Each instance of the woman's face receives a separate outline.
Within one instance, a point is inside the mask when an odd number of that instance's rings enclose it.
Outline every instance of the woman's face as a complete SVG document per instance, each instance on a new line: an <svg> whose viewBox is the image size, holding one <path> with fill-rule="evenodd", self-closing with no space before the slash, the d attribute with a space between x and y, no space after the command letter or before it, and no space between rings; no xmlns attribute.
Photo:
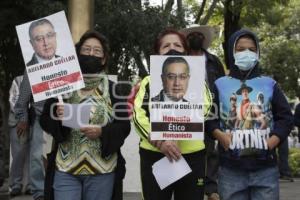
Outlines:
<svg viewBox="0 0 300 200"><path fill-rule="evenodd" d="M81 47L80 52L81 55L86 55L93 56L97 57L102 58L102 64L105 64L106 58L104 56L104 51L102 45L98 39L94 38L90 38L86 40L85 40Z"/></svg>
<svg viewBox="0 0 300 200"><path fill-rule="evenodd" d="M181 41L178 35L174 34L167 34L169 35L165 35L161 40L161 44L159 50L159 54L162 55L166 54L166 53L172 49L182 53L186 51L185 50Z"/></svg>

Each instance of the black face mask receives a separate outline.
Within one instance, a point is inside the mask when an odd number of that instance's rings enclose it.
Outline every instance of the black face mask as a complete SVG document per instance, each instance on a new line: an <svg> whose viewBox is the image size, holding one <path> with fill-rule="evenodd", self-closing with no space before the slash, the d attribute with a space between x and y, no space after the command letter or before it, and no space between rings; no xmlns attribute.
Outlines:
<svg viewBox="0 0 300 200"><path fill-rule="evenodd" d="M190 47L191 50L199 51L200 50L203 48L203 44L204 38L197 35L193 35L191 36L190 36L188 40Z"/></svg>
<svg viewBox="0 0 300 200"><path fill-rule="evenodd" d="M104 70L104 66L105 67L102 63L102 59L104 58L95 57L95 56L82 55L78 55L78 58L81 70L83 74L88 74L99 73Z"/></svg>
<svg viewBox="0 0 300 200"><path fill-rule="evenodd" d="M185 55L185 53L177 51L173 49L170 50L166 53L163 55Z"/></svg>

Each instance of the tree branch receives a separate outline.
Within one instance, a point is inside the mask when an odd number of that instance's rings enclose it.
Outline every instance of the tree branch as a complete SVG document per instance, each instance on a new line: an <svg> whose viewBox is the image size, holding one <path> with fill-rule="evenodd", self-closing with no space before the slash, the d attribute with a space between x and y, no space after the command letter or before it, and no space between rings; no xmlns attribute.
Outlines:
<svg viewBox="0 0 300 200"><path fill-rule="evenodd" d="M174 0L168 0L165 6L164 13L165 17L169 18L170 13L171 13L174 2Z"/></svg>
<svg viewBox="0 0 300 200"><path fill-rule="evenodd" d="M184 17L184 12L183 7L182 0L177 0L177 12L178 10L177 16L179 20L180 27L184 27L185 22Z"/></svg>
<svg viewBox="0 0 300 200"><path fill-rule="evenodd" d="M202 15L203 14L206 3L206 0L203 0L198 13L195 19L194 23L197 24L198 24Z"/></svg>
<svg viewBox="0 0 300 200"><path fill-rule="evenodd" d="M149 74L147 70L147 68L144 64L142 60L143 60L143 59L140 52L135 51L133 52L133 56L134 58L136 63L139 70L139 77L143 78Z"/></svg>
<svg viewBox="0 0 300 200"><path fill-rule="evenodd" d="M200 24L204 25L208 23L209 20L212 15L215 8L219 0L213 0L213 1L210 7L209 8L207 13L203 20L200 21Z"/></svg>

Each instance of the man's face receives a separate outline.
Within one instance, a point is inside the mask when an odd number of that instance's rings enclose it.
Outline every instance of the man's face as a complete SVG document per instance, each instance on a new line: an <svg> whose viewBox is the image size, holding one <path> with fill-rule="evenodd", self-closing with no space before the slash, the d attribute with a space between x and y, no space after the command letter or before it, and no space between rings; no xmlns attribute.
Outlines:
<svg viewBox="0 0 300 200"><path fill-rule="evenodd" d="M247 89L245 88L243 89L242 90L242 95L243 99L248 99L248 95L249 93Z"/></svg>
<svg viewBox="0 0 300 200"><path fill-rule="evenodd" d="M40 57L44 59L48 60L52 59L55 55L57 45L56 42L56 34L52 27L48 24L47 23L35 27L32 31L31 34L32 37L30 41L36 54Z"/></svg>
<svg viewBox="0 0 300 200"><path fill-rule="evenodd" d="M182 99L186 92L188 87L189 76L188 67L185 63L172 63L167 66L166 69L165 73L161 75L164 91L166 93L168 97L174 101L178 101Z"/></svg>

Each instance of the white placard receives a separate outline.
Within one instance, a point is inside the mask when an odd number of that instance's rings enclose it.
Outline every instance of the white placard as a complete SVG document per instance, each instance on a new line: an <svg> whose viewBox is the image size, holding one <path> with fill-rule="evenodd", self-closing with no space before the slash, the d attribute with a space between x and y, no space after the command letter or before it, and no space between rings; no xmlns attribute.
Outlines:
<svg viewBox="0 0 300 200"><path fill-rule="evenodd" d="M150 56L150 62L151 72L150 77L151 81L150 88L150 110L151 132L151 140L203 140L204 136L204 117L203 110L205 86L205 58L202 56Z"/></svg>
<svg viewBox="0 0 300 200"><path fill-rule="evenodd" d="M84 84L80 67L77 57L72 38L64 11L62 11L52 15L20 25L16 26L16 28L28 76L30 83L33 96L35 102L67 93L84 87Z"/></svg>

